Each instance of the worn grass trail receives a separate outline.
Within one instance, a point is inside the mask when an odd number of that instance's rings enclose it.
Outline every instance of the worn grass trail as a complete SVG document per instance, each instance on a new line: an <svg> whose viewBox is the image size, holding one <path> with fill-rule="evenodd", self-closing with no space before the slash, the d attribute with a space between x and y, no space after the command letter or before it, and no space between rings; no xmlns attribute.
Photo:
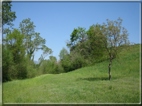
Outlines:
<svg viewBox="0 0 142 106"><path fill-rule="evenodd" d="M111 72L112 74L112 78L110 82L108 79L108 61L106 61L96 64L93 66L85 67L71 72L59 74L48 74L39 76L31 79L21 80L17 80L9 82L3 83L3 103L139 103L140 101L140 94L141 96L140 87L140 53L140 45L136 45L132 46L128 49L124 49L121 53L118 59L115 59L112 63L112 68Z"/></svg>

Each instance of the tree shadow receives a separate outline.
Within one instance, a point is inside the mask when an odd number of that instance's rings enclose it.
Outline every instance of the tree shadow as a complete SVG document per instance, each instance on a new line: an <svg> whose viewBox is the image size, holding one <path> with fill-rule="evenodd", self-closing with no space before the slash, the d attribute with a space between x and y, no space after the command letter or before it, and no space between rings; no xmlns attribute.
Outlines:
<svg viewBox="0 0 142 106"><path fill-rule="evenodd" d="M80 78L76 80L81 80L94 81L109 81L109 78L107 77L89 77L85 78ZM112 78L115 79L117 78ZM111 80L112 80L112 79L111 78Z"/></svg>

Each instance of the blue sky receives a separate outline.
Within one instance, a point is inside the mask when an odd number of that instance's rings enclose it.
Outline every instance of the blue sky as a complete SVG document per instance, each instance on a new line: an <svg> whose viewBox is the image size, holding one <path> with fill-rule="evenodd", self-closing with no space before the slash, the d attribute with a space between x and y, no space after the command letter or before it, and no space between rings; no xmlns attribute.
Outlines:
<svg viewBox="0 0 142 106"><path fill-rule="evenodd" d="M82 27L86 28L86 31L92 25L97 23L101 24L107 20L105 19L113 20L117 20L120 16L123 20L122 26L123 26L128 30L130 43L131 42L138 43L140 43L140 3L138 2L86 2L12 2L12 11L15 11L17 17L13 23L14 23L14 27L17 28L19 27L19 23L24 19L29 18L33 21L35 26L36 26L35 31L40 33L40 36L45 39L46 39L46 45L53 50L53 51L52 55L59 59L59 55L60 51L63 47L68 48L66 47L66 43L70 38L70 34L72 33L73 29L78 27ZM43 52L39 51L35 53L35 60L37 61L40 56Z"/></svg>

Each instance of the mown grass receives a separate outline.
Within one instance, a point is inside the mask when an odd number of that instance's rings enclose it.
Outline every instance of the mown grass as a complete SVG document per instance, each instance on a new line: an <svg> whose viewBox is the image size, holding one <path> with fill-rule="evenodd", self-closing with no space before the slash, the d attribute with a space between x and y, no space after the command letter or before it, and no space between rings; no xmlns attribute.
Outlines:
<svg viewBox="0 0 142 106"><path fill-rule="evenodd" d="M41 76L30 79L22 80L17 80L9 82L3 83L3 103L140 103L140 94L141 96L140 87L140 79L141 75L140 68L140 45L135 45L130 47L123 50L119 56L119 58L114 60L112 64L112 68L111 72L112 74L112 78L109 82L108 77L108 61L105 61L101 63L96 64L93 66L85 67L71 72L59 74L51 74L41 75Z"/></svg>

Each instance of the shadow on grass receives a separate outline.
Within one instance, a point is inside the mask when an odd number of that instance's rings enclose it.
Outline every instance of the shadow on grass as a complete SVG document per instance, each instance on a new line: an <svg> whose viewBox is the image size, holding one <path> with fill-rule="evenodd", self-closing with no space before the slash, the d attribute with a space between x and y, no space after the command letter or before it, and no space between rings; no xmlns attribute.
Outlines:
<svg viewBox="0 0 142 106"><path fill-rule="evenodd" d="M109 81L109 78L107 77L90 77L86 78L80 78L76 80L81 80L94 81ZM115 78L110 79L113 80L117 78Z"/></svg>

